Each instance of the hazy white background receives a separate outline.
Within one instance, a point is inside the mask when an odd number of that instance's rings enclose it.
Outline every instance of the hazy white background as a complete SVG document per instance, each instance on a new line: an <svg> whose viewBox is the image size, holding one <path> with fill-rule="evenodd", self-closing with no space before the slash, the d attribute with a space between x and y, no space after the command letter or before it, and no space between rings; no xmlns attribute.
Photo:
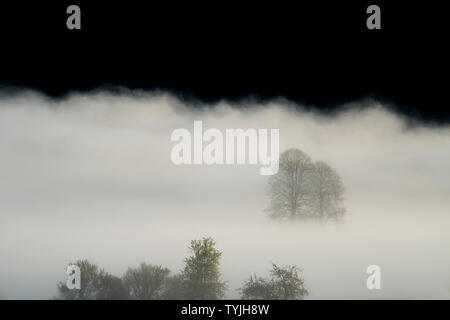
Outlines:
<svg viewBox="0 0 450 320"><path fill-rule="evenodd" d="M223 254L221 267L224 279L228 281L228 298L238 298L237 288L253 273L266 276L271 261L281 264L296 264L301 267L310 298L346 298L377 299L450 298L450 127L430 127L411 125L373 101L356 102L334 116L325 116L309 112L286 101L275 101L262 105L248 100L237 104L187 105L168 95L133 92L117 95L102 93L76 95L55 102L31 92L23 92L19 95L0 97L0 298L47 298L55 294L57 281L65 279L65 266L70 261L86 257L119 277L129 266L137 266L141 261L165 265L175 272L181 270L190 240L212 235ZM341 223L325 225L280 225L266 220L263 210L267 207L267 176L259 176L259 166L174 166L170 160L172 130L182 127L192 130L194 120L202 120L204 128L280 128L280 150L299 148L316 160L324 160L334 167L341 176L347 189L346 198L347 215ZM366 287L366 266L378 264L382 271L382 291L369 291Z"/></svg>

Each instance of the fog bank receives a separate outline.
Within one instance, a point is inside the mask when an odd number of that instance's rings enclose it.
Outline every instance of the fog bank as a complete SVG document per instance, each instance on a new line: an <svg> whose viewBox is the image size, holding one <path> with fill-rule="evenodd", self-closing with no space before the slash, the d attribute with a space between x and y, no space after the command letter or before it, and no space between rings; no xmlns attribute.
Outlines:
<svg viewBox="0 0 450 320"><path fill-rule="evenodd" d="M115 95L104 92L74 95L62 100L51 100L32 92L0 97L0 298L45 299L56 294L56 282L65 279L65 266L70 261L86 257L117 276L142 261L165 265L174 272L181 270L190 239L212 236L223 253L221 268L224 280L228 281L227 298L238 298L237 288L253 273L266 275L270 267L269 261L281 264L296 264L302 268L309 299L450 299L450 127L411 126L401 117L389 111L376 101L358 101L343 107L340 113L326 116L306 110L287 101L278 100L262 104L249 100L232 104L225 102L209 105L189 105L167 94L134 92ZM347 213L340 223L287 225L268 221L263 210L268 206L267 177L259 174L260 165L174 165L170 160L172 130L179 128L193 129L193 120L202 120L205 128L251 128L280 129L280 151L295 147L309 154L313 160L323 160L335 168L345 184ZM380 265L382 272L382 290L370 291L366 288L366 267L372 264Z"/></svg>

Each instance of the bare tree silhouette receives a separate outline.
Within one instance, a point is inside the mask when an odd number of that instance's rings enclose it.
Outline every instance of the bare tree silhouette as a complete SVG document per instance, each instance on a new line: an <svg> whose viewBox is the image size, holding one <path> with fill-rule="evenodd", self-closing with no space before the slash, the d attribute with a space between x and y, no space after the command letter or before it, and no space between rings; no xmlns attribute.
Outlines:
<svg viewBox="0 0 450 320"><path fill-rule="evenodd" d="M345 212L342 202L345 189L339 176L336 171L323 161L312 162L311 158L305 153L297 149L289 149L281 154L279 162L279 172L269 178L269 187L270 205L267 210L272 218L294 221L298 219L319 219L323 221L340 218Z"/></svg>

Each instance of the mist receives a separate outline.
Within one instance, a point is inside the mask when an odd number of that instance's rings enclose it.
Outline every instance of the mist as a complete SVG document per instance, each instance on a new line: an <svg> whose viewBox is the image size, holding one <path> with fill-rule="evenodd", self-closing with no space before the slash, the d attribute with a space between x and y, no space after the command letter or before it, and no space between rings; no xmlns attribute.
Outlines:
<svg viewBox="0 0 450 320"><path fill-rule="evenodd" d="M251 98L237 102L202 103L184 102L167 93L133 91L116 94L106 92L78 93L57 101L28 90L17 94L0 96L0 299L46 299L55 295L57 282L65 279L65 269L69 261L86 258L118 276L143 261L168 267L175 273L182 269L190 240L210 236L216 240L218 249L222 251L221 270L228 287L226 298L239 298L238 289L251 274L267 275L271 261L280 264L295 264L302 268L309 299L450 299L450 127L412 123L375 100L353 101L333 114L322 114L282 99L263 103ZM170 141L171 132L178 128L193 129L194 120L202 120L205 128L251 128L280 129L280 152L290 148L298 148L317 160L325 161L334 167L341 177L346 188L345 206L348 211L341 222L323 224L300 223L293 225L273 222L266 217L268 176L259 175L260 165L174 165L169 157L175 143ZM366 286L366 267L373 264L379 265L382 273L382 290L368 290Z"/></svg>

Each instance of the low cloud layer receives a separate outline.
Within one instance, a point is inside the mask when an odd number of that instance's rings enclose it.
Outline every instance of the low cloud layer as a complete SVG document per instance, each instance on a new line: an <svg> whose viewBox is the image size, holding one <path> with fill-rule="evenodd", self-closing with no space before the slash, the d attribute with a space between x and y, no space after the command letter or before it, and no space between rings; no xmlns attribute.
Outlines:
<svg viewBox="0 0 450 320"><path fill-rule="evenodd" d="M68 262L80 258L89 258L117 276L142 261L165 265L175 272L182 268L189 240L209 236L216 239L218 248L223 251L222 270L224 279L228 281L227 298L237 298L242 281L253 273L266 275L271 261L281 264L296 264L302 268L306 286L312 299L450 298L450 196L450 127L430 127L410 124L375 101L355 102L331 117L307 111L286 101L275 101L262 105L251 100L232 104L224 102L213 105L188 105L166 94L134 92L117 95L106 93L77 94L56 102L31 92L24 92L19 95L0 97L0 262L0 298L48 298L56 293L56 282L65 278L65 267ZM202 120L205 128L280 128L280 151L295 147L309 154L313 160L324 160L336 169L346 186L346 216L341 223L322 225L301 224L293 226L268 222L263 210L267 207L267 176L259 175L259 165L175 166L170 159L172 130L179 128L193 130L193 120ZM367 291L365 268L372 264L380 265L382 272L382 290Z"/></svg>

